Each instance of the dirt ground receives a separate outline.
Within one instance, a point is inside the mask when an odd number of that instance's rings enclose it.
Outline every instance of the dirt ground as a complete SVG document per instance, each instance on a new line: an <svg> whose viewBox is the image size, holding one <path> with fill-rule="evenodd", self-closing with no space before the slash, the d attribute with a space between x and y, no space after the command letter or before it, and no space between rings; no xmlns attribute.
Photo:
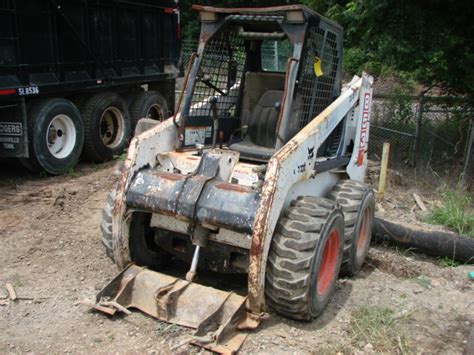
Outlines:
<svg viewBox="0 0 474 355"><path fill-rule="evenodd" d="M191 330L166 324L136 312L128 316L109 317L92 311L79 302L85 298L92 298L118 271L105 255L99 239L99 223L103 204L107 195L117 178L114 174L114 162L101 165L81 165L68 175L59 177L44 177L28 174L13 162L0 160L0 353L131 353L195 353L204 351L191 345L185 345L175 350L170 350L189 336ZM420 353L424 352L454 354L462 352L474 321L474 282L468 280L467 272L474 270L473 266L446 267L437 259L394 248L375 246L371 250L366 264L359 277L339 280L336 292L328 307L318 319L311 323L302 323L288 320L270 312L270 318L248 336L240 353ZM395 188L387 191L387 199L382 206L384 214L391 204L402 207L394 209L409 213L413 203L400 203L400 195ZM20 300L7 301L6 282L13 284Z"/></svg>

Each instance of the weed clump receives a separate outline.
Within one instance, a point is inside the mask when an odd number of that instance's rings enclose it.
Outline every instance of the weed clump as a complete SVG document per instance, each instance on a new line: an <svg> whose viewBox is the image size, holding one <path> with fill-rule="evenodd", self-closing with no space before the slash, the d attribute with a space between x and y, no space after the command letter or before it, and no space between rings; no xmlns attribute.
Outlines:
<svg viewBox="0 0 474 355"><path fill-rule="evenodd" d="M469 237L474 237L474 211L471 197L466 192L461 189L452 190L446 189L441 195L442 205L434 209L426 221L429 223L442 225L453 230L461 235Z"/></svg>
<svg viewBox="0 0 474 355"><path fill-rule="evenodd" d="M352 312L349 328L349 332L352 341L355 345L368 344L370 343L375 351L380 352L406 353L406 342L405 337L397 325L403 316L399 316L391 308L380 306L365 306L357 309Z"/></svg>

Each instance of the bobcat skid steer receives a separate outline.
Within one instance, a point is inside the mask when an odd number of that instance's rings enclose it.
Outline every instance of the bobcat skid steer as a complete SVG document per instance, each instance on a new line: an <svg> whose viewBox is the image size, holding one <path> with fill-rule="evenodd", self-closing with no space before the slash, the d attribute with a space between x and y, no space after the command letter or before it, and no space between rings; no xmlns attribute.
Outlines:
<svg viewBox="0 0 474 355"><path fill-rule="evenodd" d="M363 182L366 167L372 78L364 73L342 89L341 74L343 32L341 27L305 7L295 6L229 9L193 6L199 13L202 25L198 49L190 57L177 115L154 126L146 119L141 120L137 129L140 133L132 140L120 180L103 211L102 240L107 253L122 271L98 294L93 307L109 314L135 308L161 320L196 329L191 342L217 352L230 353L238 350L246 336L245 329L255 329L269 309L293 319L310 321L321 313L329 301L339 274L354 275L360 270L369 248L374 210L374 194ZM199 273L204 270L233 274L248 274L247 291L242 294L221 290L204 285ZM178 261L187 266L180 274L173 265Z"/></svg>

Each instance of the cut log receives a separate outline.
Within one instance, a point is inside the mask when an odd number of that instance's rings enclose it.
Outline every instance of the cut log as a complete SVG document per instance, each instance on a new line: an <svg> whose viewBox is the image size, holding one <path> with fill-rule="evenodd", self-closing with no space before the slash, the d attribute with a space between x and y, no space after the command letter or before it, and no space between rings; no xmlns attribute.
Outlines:
<svg viewBox="0 0 474 355"><path fill-rule="evenodd" d="M412 248L424 253L432 255L452 258L454 260L465 263L474 263L474 238L463 237L453 233L438 231L415 229L410 228L390 222L380 218L375 218L373 228L373 240L380 242L387 242L408 248Z"/></svg>

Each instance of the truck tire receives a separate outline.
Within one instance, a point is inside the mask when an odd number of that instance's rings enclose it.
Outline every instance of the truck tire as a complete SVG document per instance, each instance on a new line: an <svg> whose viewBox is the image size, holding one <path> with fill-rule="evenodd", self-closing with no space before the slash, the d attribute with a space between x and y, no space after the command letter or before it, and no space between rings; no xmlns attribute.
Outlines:
<svg viewBox="0 0 474 355"><path fill-rule="evenodd" d="M318 316L325 308L334 290L342 259L344 231L344 222L343 215L339 207L334 202L324 198L312 197L300 197L286 210L278 223L276 231L272 241L267 265L266 282L265 292L269 306L281 315L298 320L310 320Z"/></svg>
<svg viewBox="0 0 474 355"><path fill-rule="evenodd" d="M117 94L110 92L97 94L86 101L81 110L84 121L85 134L84 143L85 154L94 162L102 162L112 159L114 155L120 155L128 144L131 134L130 115L125 101Z"/></svg>
<svg viewBox="0 0 474 355"><path fill-rule="evenodd" d="M20 161L27 169L33 172L45 171L50 174L55 175L61 174L74 167L79 159L82 150L84 139L84 128L80 113L76 106L70 101L60 98L55 98L38 101L33 103L28 110L28 122L29 158L21 158Z"/></svg>
<svg viewBox="0 0 474 355"><path fill-rule="evenodd" d="M370 245L372 234L372 227L374 219L375 207L375 197L370 187L363 183L352 180L344 180L335 185L328 198L338 203L342 208L344 214L345 224L345 233L344 252L341 270L341 275L346 276L353 276L359 273L367 255Z"/></svg>
<svg viewBox="0 0 474 355"><path fill-rule="evenodd" d="M159 92L155 91L144 91L137 94L132 103L130 109L131 118L132 122L132 128L135 129L137 122L142 118L150 118L161 122L162 121L169 117L169 111L167 103L165 98Z"/></svg>

